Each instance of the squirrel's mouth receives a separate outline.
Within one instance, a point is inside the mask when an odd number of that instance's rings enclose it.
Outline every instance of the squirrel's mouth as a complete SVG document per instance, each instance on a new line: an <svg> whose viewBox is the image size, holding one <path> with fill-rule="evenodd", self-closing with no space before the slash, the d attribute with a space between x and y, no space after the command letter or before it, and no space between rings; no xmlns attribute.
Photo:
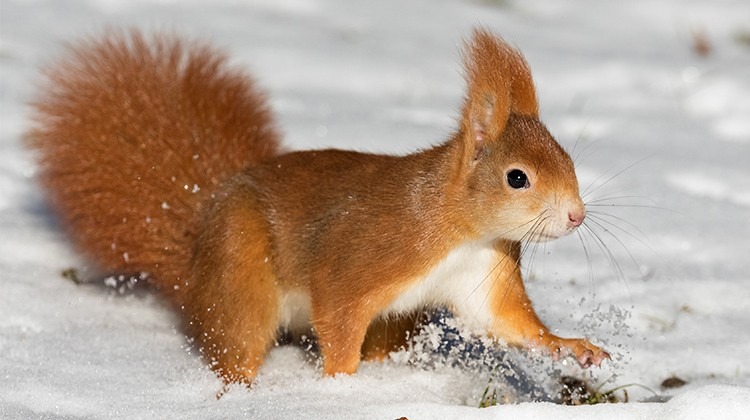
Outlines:
<svg viewBox="0 0 750 420"><path fill-rule="evenodd" d="M546 242L554 240L565 235L555 235L543 232L539 232L535 234L530 238L532 242Z"/></svg>
<svg viewBox="0 0 750 420"><path fill-rule="evenodd" d="M540 229L539 231L531 233L529 240L532 242L547 242L555 240L568 235L575 231L578 227L569 227L556 231L550 228Z"/></svg>

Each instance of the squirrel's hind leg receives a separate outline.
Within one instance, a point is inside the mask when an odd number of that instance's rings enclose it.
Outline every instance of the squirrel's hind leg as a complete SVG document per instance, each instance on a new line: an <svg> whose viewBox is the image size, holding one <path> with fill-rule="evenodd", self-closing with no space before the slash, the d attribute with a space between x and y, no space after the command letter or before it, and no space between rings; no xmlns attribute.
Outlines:
<svg viewBox="0 0 750 420"><path fill-rule="evenodd" d="M217 203L209 218L208 228L201 234L195 253L192 283L189 287L186 309L189 324L187 328L209 365L227 382L237 382L251 384L262 364L267 353L275 341L279 324L279 302L281 294L269 254L267 222L261 213L251 205L253 199L234 197L244 202Z"/></svg>
<svg viewBox="0 0 750 420"><path fill-rule="evenodd" d="M361 349L362 360L383 360L387 358L391 352L396 352L408 346L410 338L414 337L419 332L420 326L428 321L427 313L420 311L416 311L388 318L379 317L372 321L367 331L364 342Z"/></svg>

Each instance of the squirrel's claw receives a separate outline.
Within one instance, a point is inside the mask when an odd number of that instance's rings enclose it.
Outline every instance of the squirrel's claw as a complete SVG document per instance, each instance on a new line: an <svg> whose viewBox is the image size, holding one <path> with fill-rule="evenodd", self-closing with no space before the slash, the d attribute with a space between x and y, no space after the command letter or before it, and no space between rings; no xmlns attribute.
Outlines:
<svg viewBox="0 0 750 420"><path fill-rule="evenodd" d="M577 355L577 359L580 366L584 368L587 368L591 366L595 366L599 367L604 359L612 359L608 352L600 349L596 352L594 352L590 349L586 349L582 354Z"/></svg>
<svg viewBox="0 0 750 420"><path fill-rule="evenodd" d="M551 340L548 344L553 360L559 360L561 357L569 354L574 355L579 364L583 368L587 368L591 366L600 366L605 359L611 359L610 354L597 346L591 344L588 340L582 339L570 339L556 338Z"/></svg>

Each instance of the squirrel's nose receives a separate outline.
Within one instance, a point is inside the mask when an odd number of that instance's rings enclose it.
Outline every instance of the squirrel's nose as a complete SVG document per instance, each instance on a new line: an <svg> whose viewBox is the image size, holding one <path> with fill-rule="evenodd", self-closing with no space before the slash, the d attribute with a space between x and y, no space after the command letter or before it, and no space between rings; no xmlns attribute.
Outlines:
<svg viewBox="0 0 750 420"><path fill-rule="evenodd" d="M580 209L582 210L577 210L569 211L568 216L568 226L571 228L576 228L582 224L586 213L585 209Z"/></svg>

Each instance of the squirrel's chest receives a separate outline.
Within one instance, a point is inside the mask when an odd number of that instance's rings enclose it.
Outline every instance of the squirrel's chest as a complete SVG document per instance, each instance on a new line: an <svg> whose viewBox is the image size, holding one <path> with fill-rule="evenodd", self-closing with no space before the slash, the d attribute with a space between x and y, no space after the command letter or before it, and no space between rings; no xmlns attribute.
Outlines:
<svg viewBox="0 0 750 420"><path fill-rule="evenodd" d="M383 315L403 313L426 307L447 306L459 312L465 312L473 307L478 311L482 311L482 306L486 307L486 300L489 288L492 287L493 280L492 276L493 268L497 265L498 253L489 243L469 243L454 249L425 275L413 280L407 288L383 311Z"/></svg>
<svg viewBox="0 0 750 420"><path fill-rule="evenodd" d="M384 317L406 313L426 308L444 306L461 316L470 329L480 330L488 326L493 317L489 309L488 297L492 288L496 286L498 266L504 258L488 243L469 243L454 249L435 265L425 274L412 280L379 315ZM280 317L281 325L292 330L301 330L309 326L311 310L311 302L309 293L301 290L286 292L280 302Z"/></svg>

